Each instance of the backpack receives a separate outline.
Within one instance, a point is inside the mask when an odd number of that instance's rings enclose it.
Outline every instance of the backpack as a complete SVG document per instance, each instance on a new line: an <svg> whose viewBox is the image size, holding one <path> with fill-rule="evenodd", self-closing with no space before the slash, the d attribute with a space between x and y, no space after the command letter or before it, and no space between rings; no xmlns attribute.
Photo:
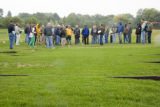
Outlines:
<svg viewBox="0 0 160 107"><path fill-rule="evenodd" d="M149 27L149 25L147 23L144 30L145 31L147 32Z"/></svg>
<svg viewBox="0 0 160 107"><path fill-rule="evenodd" d="M51 36L52 35L52 31L51 27L46 27L45 31L46 29L46 36Z"/></svg>
<svg viewBox="0 0 160 107"><path fill-rule="evenodd" d="M87 36L89 35L89 29L88 28L84 28L82 32L82 35Z"/></svg>

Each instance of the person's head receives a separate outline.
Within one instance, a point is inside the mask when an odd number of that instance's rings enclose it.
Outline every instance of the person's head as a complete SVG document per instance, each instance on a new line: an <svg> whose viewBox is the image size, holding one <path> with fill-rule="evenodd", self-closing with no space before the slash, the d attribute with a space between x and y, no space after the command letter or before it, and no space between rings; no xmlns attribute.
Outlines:
<svg viewBox="0 0 160 107"><path fill-rule="evenodd" d="M14 24L14 23L11 19L10 24Z"/></svg>
<svg viewBox="0 0 160 107"><path fill-rule="evenodd" d="M152 23L151 19L150 21L149 19L148 23Z"/></svg>
<svg viewBox="0 0 160 107"><path fill-rule="evenodd" d="M68 28L71 29L71 27L72 26L68 25Z"/></svg>
<svg viewBox="0 0 160 107"><path fill-rule="evenodd" d="M51 27L51 23L48 23L47 26Z"/></svg>
<svg viewBox="0 0 160 107"><path fill-rule="evenodd" d="M87 28L87 25L85 23L84 28Z"/></svg>
<svg viewBox="0 0 160 107"><path fill-rule="evenodd" d="M100 27L103 27L103 24L100 24Z"/></svg>
<svg viewBox="0 0 160 107"><path fill-rule="evenodd" d="M76 24L75 28L79 28L78 24L77 26Z"/></svg>
<svg viewBox="0 0 160 107"><path fill-rule="evenodd" d="M144 19L141 19L141 23L144 23Z"/></svg>
<svg viewBox="0 0 160 107"><path fill-rule="evenodd" d="M20 27L20 24L18 23L16 23L16 26Z"/></svg>
<svg viewBox="0 0 160 107"><path fill-rule="evenodd" d="M43 25L40 27L44 28L46 26Z"/></svg>
<svg viewBox="0 0 160 107"><path fill-rule="evenodd" d="M64 30L67 28L63 25L62 28Z"/></svg>
<svg viewBox="0 0 160 107"><path fill-rule="evenodd" d="M121 25L122 25L122 22L118 23Z"/></svg>
<svg viewBox="0 0 160 107"><path fill-rule="evenodd" d="M96 25L95 26L94 24L93 29L96 29Z"/></svg>
<svg viewBox="0 0 160 107"><path fill-rule="evenodd" d="M26 24L26 27L29 27L29 24Z"/></svg>

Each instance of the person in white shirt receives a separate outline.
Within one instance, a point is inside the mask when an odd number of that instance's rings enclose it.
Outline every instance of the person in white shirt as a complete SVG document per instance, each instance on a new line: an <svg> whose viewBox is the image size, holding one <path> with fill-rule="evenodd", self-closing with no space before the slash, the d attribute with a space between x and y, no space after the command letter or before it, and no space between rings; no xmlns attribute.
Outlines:
<svg viewBox="0 0 160 107"><path fill-rule="evenodd" d="M15 27L16 39L16 45L21 45L19 44L21 33L21 29L19 24L17 23Z"/></svg>
<svg viewBox="0 0 160 107"><path fill-rule="evenodd" d="M142 25L141 23L141 34L142 44L145 44L145 30L146 24L143 18L141 21Z"/></svg>

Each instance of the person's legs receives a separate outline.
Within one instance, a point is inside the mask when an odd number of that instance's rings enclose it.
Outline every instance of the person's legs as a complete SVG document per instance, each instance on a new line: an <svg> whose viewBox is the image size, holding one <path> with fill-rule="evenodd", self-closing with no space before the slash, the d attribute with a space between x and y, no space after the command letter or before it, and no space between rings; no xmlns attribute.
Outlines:
<svg viewBox="0 0 160 107"><path fill-rule="evenodd" d="M124 33L123 37L124 37L123 41L124 39L124 45L125 43L126 35Z"/></svg>
<svg viewBox="0 0 160 107"><path fill-rule="evenodd" d="M145 43L147 43L148 39L148 32L145 32Z"/></svg>
<svg viewBox="0 0 160 107"><path fill-rule="evenodd" d="M48 49L49 47L49 36L46 36L46 45Z"/></svg>
<svg viewBox="0 0 160 107"><path fill-rule="evenodd" d="M122 41L122 32L120 32L119 35L119 42L121 45Z"/></svg>
<svg viewBox="0 0 160 107"><path fill-rule="evenodd" d="M16 45L19 45L20 38L20 34L17 34L16 37Z"/></svg>
<svg viewBox="0 0 160 107"><path fill-rule="evenodd" d="M128 41L128 35L126 35L126 41L128 44L129 39Z"/></svg>
<svg viewBox="0 0 160 107"><path fill-rule="evenodd" d="M14 34L10 33L9 34L10 45L10 49L13 49L14 39Z"/></svg>
<svg viewBox="0 0 160 107"><path fill-rule="evenodd" d="M131 43L131 34L128 34L128 43Z"/></svg>
<svg viewBox="0 0 160 107"><path fill-rule="evenodd" d="M28 34L25 34L25 43L29 42L28 41Z"/></svg>
<svg viewBox="0 0 160 107"><path fill-rule="evenodd" d="M15 33L13 37L14 41L13 43L16 43L16 35Z"/></svg>
<svg viewBox="0 0 160 107"><path fill-rule="evenodd" d="M105 34L105 43L108 43L108 35L110 34Z"/></svg>
<svg viewBox="0 0 160 107"><path fill-rule="evenodd" d="M100 41L100 38L98 34L97 38L97 42L99 45Z"/></svg>
<svg viewBox="0 0 160 107"><path fill-rule="evenodd" d="M110 43L114 42L113 41L113 38L111 33L110 35Z"/></svg>
<svg viewBox="0 0 160 107"><path fill-rule="evenodd" d="M112 39L112 43L114 43L114 34L111 35Z"/></svg>
<svg viewBox="0 0 160 107"><path fill-rule="evenodd" d="M59 43L59 35L56 35L56 44L58 47Z"/></svg>
<svg viewBox="0 0 160 107"><path fill-rule="evenodd" d="M138 43L138 34L136 34L136 43Z"/></svg>
<svg viewBox="0 0 160 107"><path fill-rule="evenodd" d="M95 44L93 35L92 38L92 44Z"/></svg>
<svg viewBox="0 0 160 107"><path fill-rule="evenodd" d="M148 43L151 44L151 32L148 32Z"/></svg>
<svg viewBox="0 0 160 107"><path fill-rule="evenodd" d="M54 48L53 44L53 40L52 36L49 36L49 46L51 46L52 50Z"/></svg>
<svg viewBox="0 0 160 107"><path fill-rule="evenodd" d="M141 34L138 34L138 38L140 44L141 42Z"/></svg>
<svg viewBox="0 0 160 107"><path fill-rule="evenodd" d="M142 32L141 32L142 44L145 44L145 31L144 31Z"/></svg>
<svg viewBox="0 0 160 107"><path fill-rule="evenodd" d="M103 35L100 35L100 45L103 45Z"/></svg>

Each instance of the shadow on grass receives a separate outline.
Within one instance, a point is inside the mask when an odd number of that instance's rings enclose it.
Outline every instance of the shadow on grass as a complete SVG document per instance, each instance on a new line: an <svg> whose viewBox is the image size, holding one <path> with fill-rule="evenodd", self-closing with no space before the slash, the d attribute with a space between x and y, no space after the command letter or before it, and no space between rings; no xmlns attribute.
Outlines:
<svg viewBox="0 0 160 107"><path fill-rule="evenodd" d="M0 74L0 76L28 76L30 75L22 74L24 75L18 74Z"/></svg>
<svg viewBox="0 0 160 107"><path fill-rule="evenodd" d="M160 76L135 76L131 77L106 77L109 78L119 78L126 79L124 78L129 79L147 79L160 81Z"/></svg>

